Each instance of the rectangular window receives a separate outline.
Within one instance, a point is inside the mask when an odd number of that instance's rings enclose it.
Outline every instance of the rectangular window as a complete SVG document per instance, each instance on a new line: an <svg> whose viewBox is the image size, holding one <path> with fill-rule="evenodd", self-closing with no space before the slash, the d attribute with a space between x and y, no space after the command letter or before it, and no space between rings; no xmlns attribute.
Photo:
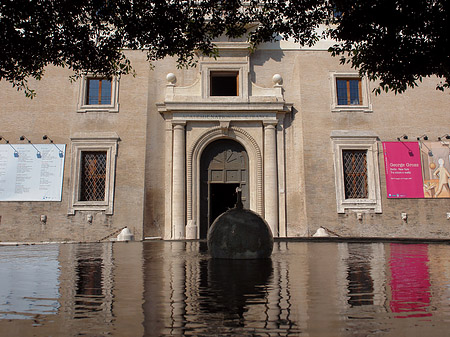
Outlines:
<svg viewBox="0 0 450 337"><path fill-rule="evenodd" d="M210 96L239 96L239 72L235 71L213 71L210 75Z"/></svg>
<svg viewBox="0 0 450 337"><path fill-rule="evenodd" d="M364 199L368 198L367 168L367 150L343 150L342 155L343 169L344 179L345 199Z"/></svg>
<svg viewBox="0 0 450 337"><path fill-rule="evenodd" d="M111 105L112 88L111 79L103 78L87 78L87 86L86 105Z"/></svg>
<svg viewBox="0 0 450 337"><path fill-rule="evenodd" d="M106 173L107 151L97 151L93 152L89 151L83 151L81 154L81 162L82 166L81 168L80 191L80 201L105 201Z"/></svg>
<svg viewBox="0 0 450 337"><path fill-rule="evenodd" d="M90 75L83 75L80 84L79 97L77 107L77 111L82 113L91 112L119 112L119 104L118 100L119 96L119 77L114 76L110 77Z"/></svg>
<svg viewBox="0 0 450 337"><path fill-rule="evenodd" d="M71 186L70 199L68 213L73 215L77 211L103 211L108 215L113 215L115 170L117 151L119 136L114 132L96 132L90 133L82 132L71 135L71 158Z"/></svg>
<svg viewBox="0 0 450 337"><path fill-rule="evenodd" d="M354 79L336 78L337 102L338 105L362 105L361 84L361 79L359 78Z"/></svg>
<svg viewBox="0 0 450 337"><path fill-rule="evenodd" d="M336 195L337 213L344 213L348 211L357 212L371 212L382 213L379 170L378 145L378 136L373 132L361 130L333 130L331 134L333 149L335 176Z"/></svg>

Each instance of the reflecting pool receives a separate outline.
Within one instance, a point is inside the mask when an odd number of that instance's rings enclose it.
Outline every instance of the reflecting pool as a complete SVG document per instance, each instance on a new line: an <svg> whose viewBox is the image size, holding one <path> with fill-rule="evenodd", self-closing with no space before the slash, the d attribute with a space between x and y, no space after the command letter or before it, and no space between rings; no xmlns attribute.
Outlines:
<svg viewBox="0 0 450 337"><path fill-rule="evenodd" d="M450 330L450 245L441 244L368 243L300 242L276 242L272 258L267 260L214 260L209 258L205 242L172 242L155 241L130 243L62 244L24 246L0 246L0 336L229 336L447 336Z"/></svg>

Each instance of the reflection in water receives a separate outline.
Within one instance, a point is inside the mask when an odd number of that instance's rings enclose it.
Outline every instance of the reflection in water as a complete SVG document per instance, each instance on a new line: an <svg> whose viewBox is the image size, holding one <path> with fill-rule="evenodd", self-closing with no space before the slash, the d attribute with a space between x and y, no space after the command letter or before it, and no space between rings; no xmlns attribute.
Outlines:
<svg viewBox="0 0 450 337"><path fill-rule="evenodd" d="M26 247L0 247L0 335L71 336L214 336L297 335L312 336L372 336L447 335L450 326L450 246L442 244L419 244L275 242L272 258L265 260L214 260L209 257L204 242L158 242L79 244Z"/></svg>
<svg viewBox="0 0 450 337"><path fill-rule="evenodd" d="M208 313L220 313L227 319L236 319L236 324L240 326L244 326L244 314L249 311L249 306L257 303L266 304L267 291L266 287L272 274L272 262L270 259L256 260L223 260L211 259L208 261L203 261L203 265L208 267L203 269L203 278L207 277L207 281L206 286L200 288L199 296L209 297L210 301L204 302L202 310Z"/></svg>
<svg viewBox="0 0 450 337"><path fill-rule="evenodd" d="M348 292L349 296L348 303L351 307L367 305L373 305L374 289L373 280L371 274L371 262L372 246L370 245L358 243L348 243L348 271L347 280L349 281L348 288Z"/></svg>
<svg viewBox="0 0 450 337"><path fill-rule="evenodd" d="M76 279L75 304L75 318L79 319L88 317L90 312L102 311L102 305L104 301L103 272L104 265L102 256L103 250L101 245L79 245L76 255L76 263L75 267Z"/></svg>
<svg viewBox="0 0 450 337"><path fill-rule="evenodd" d="M242 336L266 333L270 331L299 332L295 329L296 323L290 320L290 292L286 270L274 272L273 259L255 260L231 260L211 259L204 250L203 244L195 242L175 243L162 243L165 254L160 255L161 248L158 243L144 245L144 282L146 290L144 294L145 334L150 335L200 335L204 336L236 334Z"/></svg>
<svg viewBox="0 0 450 337"><path fill-rule="evenodd" d="M406 244L390 244L391 257L390 260L391 280L390 284L391 286L392 298L390 302L390 307L393 313L407 313L395 317L418 317L431 316L432 314L428 311L430 303L431 294L430 289L430 280L428 270L428 245L424 244L404 245Z"/></svg>
<svg viewBox="0 0 450 337"><path fill-rule="evenodd" d="M0 281L0 320L5 319L32 319L35 315L48 314L53 314L57 312L59 307L58 300L59 295L58 290L59 286L58 281L59 272L58 251L58 245L42 245L44 246L4 247L0 247Z"/></svg>

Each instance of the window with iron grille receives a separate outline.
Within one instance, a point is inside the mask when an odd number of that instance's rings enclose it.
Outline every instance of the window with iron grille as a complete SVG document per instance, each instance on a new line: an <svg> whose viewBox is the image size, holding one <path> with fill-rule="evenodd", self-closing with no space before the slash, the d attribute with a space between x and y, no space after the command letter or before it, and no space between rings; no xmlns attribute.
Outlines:
<svg viewBox="0 0 450 337"><path fill-rule="evenodd" d="M85 151L81 153L81 163L80 196L80 201L105 201L106 176L106 171L107 151Z"/></svg>
<svg viewBox="0 0 450 337"><path fill-rule="evenodd" d="M337 212L341 214L348 212L367 212L382 213L379 167L378 137L373 131L359 130L334 130L330 133L333 146L333 153L335 174L336 200Z"/></svg>
<svg viewBox="0 0 450 337"><path fill-rule="evenodd" d="M361 199L368 198L367 166L367 150L343 150L342 152L344 180L345 198L348 199Z"/></svg>
<svg viewBox="0 0 450 337"><path fill-rule="evenodd" d="M71 164L71 190L68 214L72 215L79 211L103 211L108 215L112 215L114 207L114 193L116 162L119 136L114 132L96 132L92 133L82 132L71 135L71 149L72 153Z"/></svg>

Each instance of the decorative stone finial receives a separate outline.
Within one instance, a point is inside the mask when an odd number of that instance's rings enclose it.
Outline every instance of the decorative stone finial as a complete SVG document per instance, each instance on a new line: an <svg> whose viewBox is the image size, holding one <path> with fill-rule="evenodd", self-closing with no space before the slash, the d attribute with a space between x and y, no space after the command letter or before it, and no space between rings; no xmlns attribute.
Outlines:
<svg viewBox="0 0 450 337"><path fill-rule="evenodd" d="M176 77L174 73L168 73L166 77L166 79L169 83L174 84L175 84L176 80Z"/></svg>
<svg viewBox="0 0 450 337"><path fill-rule="evenodd" d="M131 232L126 226L119 234L117 237L117 241L134 241L134 236Z"/></svg>
<svg viewBox="0 0 450 337"><path fill-rule="evenodd" d="M273 83L276 85L281 85L282 81L283 80L281 75L279 74L275 74L272 79Z"/></svg>
<svg viewBox="0 0 450 337"><path fill-rule="evenodd" d="M239 209L243 209L242 196L242 189L240 187L236 187L237 201L235 205L235 208Z"/></svg>
<svg viewBox="0 0 450 337"><path fill-rule="evenodd" d="M316 232L315 233L314 235L313 233L313 237L329 237L330 235L328 233L325 228L321 227L319 228L318 228Z"/></svg>

